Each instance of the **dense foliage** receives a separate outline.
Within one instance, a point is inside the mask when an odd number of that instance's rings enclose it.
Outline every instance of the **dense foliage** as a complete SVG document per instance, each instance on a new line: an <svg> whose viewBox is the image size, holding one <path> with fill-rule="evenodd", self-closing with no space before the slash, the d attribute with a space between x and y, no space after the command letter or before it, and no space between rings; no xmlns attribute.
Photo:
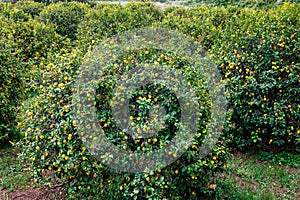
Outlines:
<svg viewBox="0 0 300 200"><path fill-rule="evenodd" d="M0 83L0 110L1 114L0 121L0 145L7 146L6 142L14 139L18 138L18 133L15 129L16 108L19 103L19 99L22 95L22 79L21 81L22 74L22 69L21 65L19 61L15 56L14 47L13 43L5 41L7 36L3 34L0 40L0 61L1 59L0 68L0 75L1 79Z"/></svg>
<svg viewBox="0 0 300 200"><path fill-rule="evenodd" d="M299 0L189 0L183 3L189 5L202 4L220 6L230 6L247 7L251 7L260 9L273 8L279 5L281 5L285 2L298 3L300 2Z"/></svg>
<svg viewBox="0 0 300 200"><path fill-rule="evenodd" d="M238 16L233 16L226 26L223 30L224 33L216 40L216 44L212 51L215 58L220 61L219 64L223 74L228 80L228 86L229 106L232 110L232 122L235 125L231 131L234 139L234 144L240 148L249 147L253 145L258 145L258 146L275 144L276 146L295 147L299 150L299 141L300 99L300 81L299 77L300 71L300 48L299 29L300 25L299 16L300 14L299 5L294 5L286 4L278 8L268 11L267 15L261 11L255 13L255 15L245 9L240 12Z"/></svg>
<svg viewBox="0 0 300 200"><path fill-rule="evenodd" d="M82 3L57 3L48 5L34 2L19 3L15 4L0 3L0 44L1 74L0 96L1 100L0 143L4 143L17 138L16 130L20 130L24 138L20 143L24 149L23 158L30 161L39 181L49 184L52 177L58 178L66 184L70 198L94 198L96 194L103 199L126 199L130 198L171 199L185 198L192 199L213 193L213 176L226 168L227 149L226 143L230 138L232 146L243 150L254 145L264 148L268 146L287 147L293 150L299 150L300 135L299 124L300 120L299 77L300 64L299 18L300 8L298 4L286 3L271 10L250 9L230 6L226 7L217 7L201 6L189 9L181 7L170 7L163 11L159 10L151 3L130 3L125 6L103 3L92 6ZM228 111L224 128L224 134L208 156L200 159L196 155L205 138L207 130L206 124L210 117L210 104L201 75L194 72L192 67L181 56L161 50L145 49L126 52L110 65L104 81L99 80L98 111L99 122L109 134L112 142L120 148L142 151L151 151L166 142L175 132L168 128L163 134L169 137L153 138L146 141L134 140L124 133L120 133L111 121L109 106L109 98L116 79L122 72L130 69L137 63L159 63L183 73L202 99L201 111L204 121L199 125L193 144L184 155L171 165L151 173L132 174L117 172L103 165L91 155L80 139L77 129L80 122L76 121L73 113L72 97L74 82L79 73L79 68L87 53L91 52L94 46L109 37L127 30L145 27L162 27L179 31L199 42L210 54L227 84ZM131 106L147 109L166 96L172 98L170 91L150 86L136 92L137 101L132 101ZM142 116L138 113L132 112L132 117L138 124ZM176 121L176 107L172 117ZM16 127L16 116L20 123Z"/></svg>
<svg viewBox="0 0 300 200"><path fill-rule="evenodd" d="M202 6L186 10L182 8L175 9L171 8L167 10L168 14L161 23L163 27L167 27L177 29L201 41L211 54L227 82L228 102L229 111L232 115L230 126L224 128L228 136L232 138L232 145L241 149L245 149L254 145L264 147L274 144L278 147L285 147L299 150L299 49L299 4L285 4L273 10L264 11L245 8L229 7L225 8L221 7L210 8Z"/></svg>

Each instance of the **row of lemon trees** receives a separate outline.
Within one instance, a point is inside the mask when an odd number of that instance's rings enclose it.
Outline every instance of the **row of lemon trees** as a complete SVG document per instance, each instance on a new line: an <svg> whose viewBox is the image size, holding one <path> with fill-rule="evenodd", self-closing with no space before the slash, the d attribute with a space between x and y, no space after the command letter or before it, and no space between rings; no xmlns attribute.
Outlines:
<svg viewBox="0 0 300 200"><path fill-rule="evenodd" d="M300 91L300 62L299 18L300 8L298 4L286 3L271 10L234 7L217 7L201 6L189 9L181 7L170 7L163 11L159 10L151 3L130 3L122 7L118 4L109 4L59 3L47 4L32 2L20 2L16 4L0 3L0 49L1 69L0 100L1 104L0 143L4 145L21 137L19 144L22 149L22 157L31 164L38 181L49 184L52 178L58 178L66 184L69 198L92 198L96 195L102 198L117 199L139 198L158 199L177 199L183 196L189 200L203 195L210 196L214 192L209 186L215 173L226 169L229 146L245 149L255 146L257 148L268 146L287 147L295 151L299 151ZM129 149L144 152L150 152L167 144L176 133L176 129L171 126L164 130L162 137L153 137L147 140L133 138L123 132L119 132L112 120L111 111L109 107L112 89L115 83L115 78L134 67L138 63L158 63L172 69L181 71L199 96L201 104L200 111L203 119L198 125L192 145L176 162L162 169L148 173L132 174L115 171L104 165L91 155L80 139L82 133L78 132L79 123L74 116L72 98L76 78L80 73L79 68L87 53L106 38L125 31L144 27L159 27L178 31L198 42L208 53L217 66L224 80L226 80L227 112L222 136L208 155L203 158L198 158L198 153L206 139L211 103L207 96L209 92L201 75L195 75L193 66L189 65L184 57L164 50L143 49L129 51L121 55L107 69L105 82L100 80L97 98L98 119L101 125L110 136L111 142L121 149ZM147 107L159 104L163 98L172 98L172 92L159 85L146 87L135 94L137 101L131 101L131 108L139 107L140 112L146 112ZM168 113L173 113L173 126L178 117L178 107L171 106ZM138 113L132 112L131 120L138 124L142 121ZM177 152L170 152L175 158ZM175 99L170 105L176 104Z"/></svg>

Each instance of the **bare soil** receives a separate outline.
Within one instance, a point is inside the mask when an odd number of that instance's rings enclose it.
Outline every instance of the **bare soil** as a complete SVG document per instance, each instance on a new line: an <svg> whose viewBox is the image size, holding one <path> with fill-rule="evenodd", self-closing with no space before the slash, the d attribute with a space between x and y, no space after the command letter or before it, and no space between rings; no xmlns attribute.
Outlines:
<svg viewBox="0 0 300 200"><path fill-rule="evenodd" d="M51 199L63 200L65 199L63 190L62 186L56 186L58 187L48 188L31 188L24 190L18 190L9 192L6 190L4 190L0 191L0 200L53 200Z"/></svg>

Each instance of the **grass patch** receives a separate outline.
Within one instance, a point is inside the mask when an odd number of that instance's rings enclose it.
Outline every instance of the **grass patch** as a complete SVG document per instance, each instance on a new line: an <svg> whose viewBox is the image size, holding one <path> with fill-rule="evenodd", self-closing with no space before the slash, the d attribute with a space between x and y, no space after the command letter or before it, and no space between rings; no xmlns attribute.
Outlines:
<svg viewBox="0 0 300 200"><path fill-rule="evenodd" d="M216 199L292 199L298 199L300 195L300 172L299 168L295 168L282 165L284 164L278 165L271 161L264 160L264 161L258 159L261 155L258 154L253 156L242 154L235 154L228 166L229 169L227 173L224 173L219 176L217 181L218 189ZM300 155L296 155L298 160Z"/></svg>
<svg viewBox="0 0 300 200"><path fill-rule="evenodd" d="M276 164L280 165L284 165L296 168L300 168L300 158L299 154L294 154L287 152L281 152L277 153L262 151L261 151L257 153L259 154L252 155L254 156L258 159L264 161L270 161Z"/></svg>
<svg viewBox="0 0 300 200"><path fill-rule="evenodd" d="M0 149L0 190L7 189L8 192L13 191L19 189L26 189L32 186L28 183L30 183L32 178L32 173L29 167L27 166L18 159L17 156L18 151L15 149L7 148L5 149Z"/></svg>
<svg viewBox="0 0 300 200"><path fill-rule="evenodd" d="M240 200L266 199L270 200L275 199L290 200L299 199L300 193L300 169L298 163L300 155L294 155L283 153L274 154L272 158L269 153L266 155L262 153L254 154L235 154L232 159L228 164L228 171L219 175L216 180L217 186L216 192L217 194L215 199L242 199ZM1 195L1 190L8 192L19 190L34 188L33 181L33 173L27 165L18 160L17 156L18 150L9 148L0 150L0 199L6 197ZM58 197L58 192L49 195L55 199L62 197Z"/></svg>

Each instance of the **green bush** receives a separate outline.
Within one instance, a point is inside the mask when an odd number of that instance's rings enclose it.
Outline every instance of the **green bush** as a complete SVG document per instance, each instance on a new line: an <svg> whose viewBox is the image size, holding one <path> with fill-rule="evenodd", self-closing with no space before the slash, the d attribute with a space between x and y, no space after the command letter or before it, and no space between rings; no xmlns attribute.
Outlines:
<svg viewBox="0 0 300 200"><path fill-rule="evenodd" d="M53 3L44 8L42 12L40 13L39 20L45 23L46 24L52 23L56 25L56 32L63 36L67 36L71 39L76 39L77 28L78 24L82 21L86 12L89 7L89 5L84 3L72 2L68 3L64 2L59 2L57 3Z"/></svg>
<svg viewBox="0 0 300 200"><path fill-rule="evenodd" d="M281 1L275 0L190 0L185 4L189 4L198 3L205 4L213 6L226 6L224 7L231 6L237 6L243 8L247 7L248 8L267 9L273 8L284 3L284 2L299 3L300 3L300 1L298 0L279 0Z"/></svg>
<svg viewBox="0 0 300 200"><path fill-rule="evenodd" d="M40 3L29 0L25 0L27 1L18 1L15 5L15 7L23 11L23 12L28 14L33 18L39 15L40 13L46 5L44 3Z"/></svg>
<svg viewBox="0 0 300 200"><path fill-rule="evenodd" d="M200 41L204 48L208 49L223 74L224 78L228 80L228 105L229 111L232 115L231 124L224 129L232 139L234 148L243 149L255 145L265 149L274 144L279 147L285 146L289 149L299 149L299 108L298 99L299 91L297 86L299 69L299 38L298 34L299 26L299 4L286 4L276 7L276 9L267 11L235 7L210 7L200 6L187 10L181 7L166 9L166 15L159 25L165 27L181 31Z"/></svg>
<svg viewBox="0 0 300 200"><path fill-rule="evenodd" d="M9 141L15 140L19 138L19 134L16 128L16 122L17 106L19 105L21 97L23 92L22 83L22 77L23 73L22 66L18 59L16 55L15 48L15 44L9 40L8 41L7 35L3 34L0 37L0 61L1 59L0 68L0 129L0 144L1 148L4 146L10 146Z"/></svg>
<svg viewBox="0 0 300 200"><path fill-rule="evenodd" d="M46 57L48 53L52 51L54 54L59 49L63 47L64 44L67 40L56 33L54 26L48 25L38 22L34 20L30 20L29 22L19 22L13 23L7 28L11 33L12 38L17 45L16 50L18 52L18 56L23 60L21 61L27 62L31 59L35 58L38 60L43 57Z"/></svg>
<svg viewBox="0 0 300 200"><path fill-rule="evenodd" d="M32 100L25 112L30 117L24 121L24 135L25 133L24 145L27 158L32 161L32 166L41 180L47 182L47 179L41 179L49 169L53 172L53 176L64 179L68 186L69 197L76 198L92 198L97 194L99 199L107 198L124 199L142 197L156 199L169 197L174 199L184 196L188 199L192 199L198 195L208 195L214 192L207 186L213 182L212 178L216 172L224 170L227 149L222 142L218 143L207 157L198 159L198 151L206 135L206 121L209 116L209 104L205 104L205 94L197 93L203 102L201 108L204 120L200 124L192 146L178 161L163 169L152 173L131 174L116 172L103 165L92 156L82 144L79 138L80 134L76 131L77 123L74 119L71 105L72 85L80 63L80 53L76 51L65 56L57 55L45 68L53 70L43 74L43 84L40 88L40 95ZM109 67L105 81L99 81L99 97L98 116L102 126L106 127L105 131L110 135L111 141L120 148L135 149L142 151L152 151L151 146L163 145L169 140L165 138L153 138L144 142L137 140L133 142L126 139L127 136L118 132L110 116L108 95L112 92L115 77L120 71L115 69L116 65L128 70L136 65L132 63L148 61L155 61L159 58L171 68L180 67L186 72L186 76L193 81L194 86L196 91L204 91L200 76L194 77L195 72L189 67L184 65L182 60L171 53L164 53L165 59L160 55L164 52L147 50L141 50L123 55ZM138 94L149 98L148 93L143 92ZM166 136L174 134L171 130L167 130Z"/></svg>
<svg viewBox="0 0 300 200"><path fill-rule="evenodd" d="M99 4L90 9L86 4L76 3L55 3L47 6L34 19L23 10L16 8L12 12L21 13L19 17L11 18L6 5L2 7L0 26L2 37L1 54L7 66L20 60L30 69L29 78L32 90L36 91L37 95L31 97L22 105L21 122L19 126L25 137L20 144L24 149L23 158L30 161L38 180L48 185L53 177L58 178L66 184L69 198L92 199L96 197L100 199L194 199L211 196L214 192L212 184L216 173L226 168L227 149L226 144L229 137L234 147L245 149L253 146L264 148L273 144L299 150L300 133L299 128L299 54L299 5L288 3L271 10L254 9L234 7L209 7L201 6L187 10L183 8L170 8L161 13L152 3L131 3L124 6L108 4ZM119 132L113 122L109 108L109 100L116 78L126 71L141 63L160 63L171 69L180 71L188 79L192 80L192 86L203 101L201 111L204 119L198 125L194 143L182 157L172 164L163 169L148 173L132 174L117 172L101 164L87 149L79 138L83 134L78 131L79 122L75 120L72 101L73 87L85 54L106 38L125 31L150 26L168 28L179 31L199 42L209 53L227 82L228 110L224 132L228 138L221 137L220 141L206 157L199 159L196 154L206 136L206 124L210 117L210 104L207 98L206 86L196 68L189 65L183 57L158 49L149 49L133 50L123 54L113 63L107 66L104 79L98 81L97 107L100 123L111 137L111 141L120 148L142 151L153 151L152 145L167 144L168 138L152 138L148 141L129 140L127 135ZM147 100L143 105L148 107L153 100L147 92L157 90L150 87L145 90L138 90L135 95ZM3 112L11 113L14 119L15 108L14 104L7 104ZM173 130L166 129L164 134L170 137L175 134ZM10 80L14 75L6 71L2 73ZM16 91L5 84L2 90ZM132 101L130 106L139 106L139 102ZM174 120L176 120L177 107L174 105ZM139 118L138 114L132 113L132 118ZM73 39L72 43L63 35ZM8 94L4 91L1 98ZM2 127L8 127L4 121ZM7 37L9 42L5 43Z"/></svg>
<svg viewBox="0 0 300 200"><path fill-rule="evenodd" d="M79 138L80 134L77 130L77 125L81 124L75 120L72 108L72 99L73 85L83 58L81 49L85 49L85 44L74 48L71 52L60 51L55 54L50 54L43 59L42 79L37 87L39 95L28 100L29 102L23 105L24 111L22 125L22 132L25 136L21 143L24 149L24 159L30 160L38 179L46 184L50 182L49 178L59 178L66 183L69 198L88 199L98 198L120 199L137 198L164 199L168 198L177 199L183 196L189 200L201 195L210 196L215 191L209 186L214 182L213 177L218 172L226 168L227 149L222 141L218 143L207 157L199 159L198 151L206 136L206 124L209 117L209 104L201 76L196 76L193 67L188 65L184 58L176 56L171 52L163 52L162 50L144 49L137 51L132 51L120 56L115 63L108 67L107 79L99 82L99 97L98 117L102 125L107 127L106 131L111 135L112 141L120 148L127 148L140 149L140 151L152 151L151 146L163 145L167 143L174 133L171 129L165 131L166 138L155 138L145 141L128 142L123 134L118 133L116 126L112 123L109 115L107 94L111 92L114 80L121 72L115 68L116 64L123 70L128 70L134 67L136 63L153 62L159 62L175 70L179 70L188 79L193 80L192 84L202 101L201 108L203 119L199 125L193 144L188 150L178 161L163 169L150 173L132 174L117 172L103 165L90 154ZM114 8L108 7L101 8L101 13L95 7L87 15L85 21L80 24L78 40L79 45L86 42L92 44L91 40L100 41L104 38L130 29L148 26L161 19L162 15L152 4L132 3L126 6ZM146 95L145 98L150 98L148 93L141 91L140 95ZM50 171L53 176L45 176Z"/></svg>
<svg viewBox="0 0 300 200"><path fill-rule="evenodd" d="M105 8L108 9L106 8L115 9L119 9L121 6L121 4L117 3L101 2L98 3L97 2L93 8L97 10L101 11Z"/></svg>
<svg viewBox="0 0 300 200"><path fill-rule="evenodd" d="M55 32L54 26L46 25L40 22L33 20L26 22L13 22L9 20L3 23L2 29L0 29L0 33L5 33L9 35L9 39L15 43L14 51L16 52L15 56L21 61L25 72L24 75L24 80L26 95L31 95L32 90L34 85L39 84L40 80L40 74L42 70L43 66L43 59L49 55L47 54L55 54L65 47L69 43L68 39L62 37Z"/></svg>
<svg viewBox="0 0 300 200"><path fill-rule="evenodd" d="M31 19L28 21L16 21L0 15L1 20L0 25L1 42L7 41L7 44L3 46L1 44L1 48L3 58L1 58L1 78L3 75L3 84L1 90L1 98L4 104L1 104L1 113L3 113L1 120L1 127L6 127L0 130L2 134L6 131L7 139L6 141L19 138L18 131L15 126L16 108L27 96L32 94L34 86L39 84L43 57L47 57L47 54L56 52L63 48L67 40L58 35L55 31L53 26L47 26L44 24ZM6 123L2 122L5 118L7 119ZM11 83L11 87L6 84ZM14 131L12 134L9 130Z"/></svg>
<svg viewBox="0 0 300 200"><path fill-rule="evenodd" d="M15 7L10 8L12 9L7 9L3 10L2 14L8 19L10 19L16 22L17 21L29 21L30 17L30 15L29 15L22 10L19 9Z"/></svg>
<svg viewBox="0 0 300 200"><path fill-rule="evenodd" d="M239 8L233 7L227 7L229 8L219 7L221 8L215 7L211 8L206 6L200 6L189 9L186 9L182 7L168 9L165 11L166 15L163 19L159 26L172 29L177 30L190 36L201 43L201 44L205 49L209 50L219 36L220 32L222 32L223 28L227 23L232 15L232 14L237 12Z"/></svg>
<svg viewBox="0 0 300 200"><path fill-rule="evenodd" d="M285 4L266 14L265 11L257 11L246 9L241 10L239 14L233 15L222 32L212 51L216 60L219 64L224 76L228 81L228 93L229 107L232 111L233 115L231 120L234 127L230 132L233 138L234 145L240 149L244 149L255 146L254 145L265 148L270 145L295 149L299 149L299 114L300 110L299 101L299 69L300 57L299 20L300 6L296 4Z"/></svg>
<svg viewBox="0 0 300 200"><path fill-rule="evenodd" d="M87 46L92 45L103 39L105 37L109 37L127 30L130 30L138 28L151 26L151 24L158 20L162 17L162 13L151 3L130 3L123 7L118 4L105 3L101 3L96 5L93 9L89 10L85 17L85 19L80 23L78 31L78 38L82 46Z"/></svg>
<svg viewBox="0 0 300 200"><path fill-rule="evenodd" d="M147 3L130 3L125 5L124 8L129 14L129 26L132 28L137 28L151 26L151 24L157 21L161 20L162 14L154 4L149 2L145 2Z"/></svg>
<svg viewBox="0 0 300 200"><path fill-rule="evenodd" d="M3 2L1 2L0 5L0 12L3 14L8 12L6 11L10 12L8 11L14 8L14 4Z"/></svg>

